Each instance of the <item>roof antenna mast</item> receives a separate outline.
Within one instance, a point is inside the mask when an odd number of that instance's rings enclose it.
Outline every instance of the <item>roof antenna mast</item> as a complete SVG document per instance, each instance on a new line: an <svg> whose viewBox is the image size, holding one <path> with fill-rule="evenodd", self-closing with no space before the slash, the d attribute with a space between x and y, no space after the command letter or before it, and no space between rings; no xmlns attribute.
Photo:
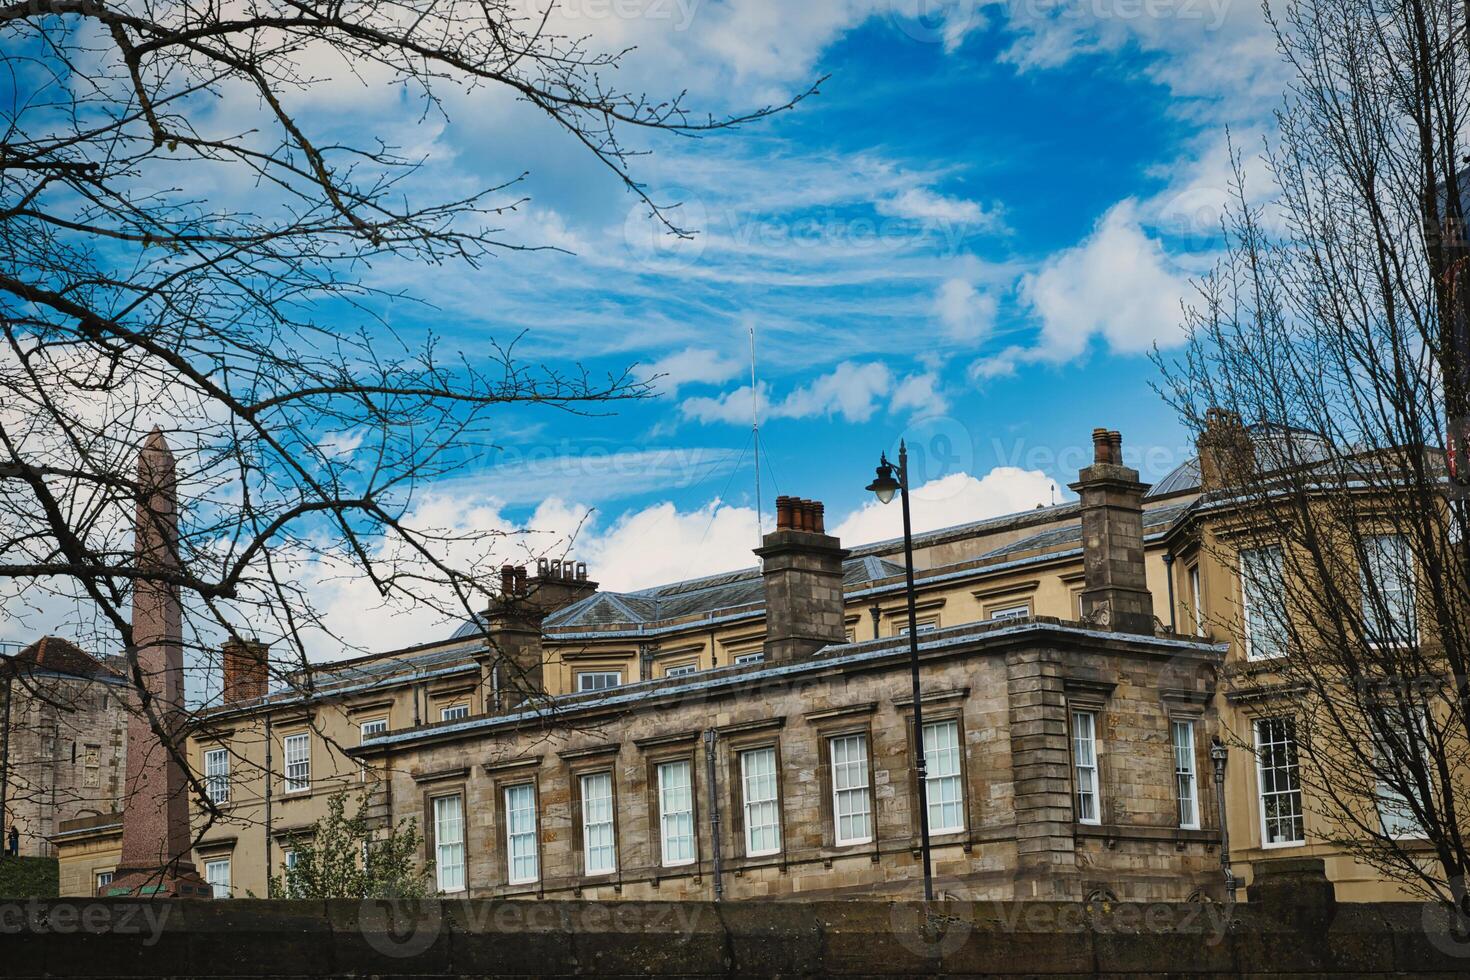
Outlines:
<svg viewBox="0 0 1470 980"><path fill-rule="evenodd" d="M762 515L758 402L758 394L756 370L756 349L754 323L748 325L750 342L752 405L752 433L754 445L754 464L757 548L763 544L761 525Z"/></svg>

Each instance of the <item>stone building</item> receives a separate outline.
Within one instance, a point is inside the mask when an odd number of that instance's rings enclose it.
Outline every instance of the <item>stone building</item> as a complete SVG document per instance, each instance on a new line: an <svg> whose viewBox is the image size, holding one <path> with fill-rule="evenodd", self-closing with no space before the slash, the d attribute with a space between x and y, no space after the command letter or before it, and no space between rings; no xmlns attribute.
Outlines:
<svg viewBox="0 0 1470 980"><path fill-rule="evenodd" d="M122 676L63 638L45 637L0 662L0 794L3 805L3 835L13 826L19 830L19 853L28 857L56 853L50 839L65 821L111 813L118 807L124 788L127 684Z"/></svg>
<svg viewBox="0 0 1470 980"><path fill-rule="evenodd" d="M901 540L852 545L824 534L820 504L789 499L754 568L625 593L601 590L577 562L543 562L533 571L506 569L501 602L445 639L320 668L280 690L266 691L263 648L243 644L225 652L225 697L201 716L188 752L223 816L196 822L195 860L222 894L265 894L267 874L279 874L293 838L322 815L333 792L360 793L380 820L416 817L431 839L424 856L468 894L715 896L841 894L915 888L904 558ZM1290 764L1261 771L1261 758L1294 764L1289 698L1249 647L1248 606L1228 510L1210 495L1243 435L1238 425L1205 434L1199 453L1149 489L1123 461L1121 437L1104 429L1094 432L1094 461L1072 486L1080 500L915 535L914 563L927 735L952 771L931 772L936 826L961 828L936 835L936 872L951 889L986 895L1219 896L1222 877L1209 741L1218 734L1228 746L1224 800L1235 873L1249 884L1256 861L1289 855L1322 858L1344 901L1398 897L1397 886L1325 842ZM866 799L871 840L839 839L836 773L847 805ZM666 824L678 825L675 864L666 864ZM1265 817L1268 781L1273 814L1291 810L1290 827Z"/></svg>

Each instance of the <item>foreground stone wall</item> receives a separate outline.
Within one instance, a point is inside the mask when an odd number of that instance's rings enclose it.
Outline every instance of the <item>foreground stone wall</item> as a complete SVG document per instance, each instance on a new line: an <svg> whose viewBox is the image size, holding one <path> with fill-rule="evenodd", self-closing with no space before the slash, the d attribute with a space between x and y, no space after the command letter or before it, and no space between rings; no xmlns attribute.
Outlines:
<svg viewBox="0 0 1470 980"><path fill-rule="evenodd" d="M1251 901L1242 905L1014 902L937 903L835 902L783 903L436 901L396 909L382 902L173 901L71 900L0 903L0 942L7 977L218 976L273 978L320 976L688 976L1016 976L1188 974L1194 976L1464 976L1470 968L1470 937L1439 907L1411 904L1336 904L1318 861L1287 861L1252 887Z"/></svg>

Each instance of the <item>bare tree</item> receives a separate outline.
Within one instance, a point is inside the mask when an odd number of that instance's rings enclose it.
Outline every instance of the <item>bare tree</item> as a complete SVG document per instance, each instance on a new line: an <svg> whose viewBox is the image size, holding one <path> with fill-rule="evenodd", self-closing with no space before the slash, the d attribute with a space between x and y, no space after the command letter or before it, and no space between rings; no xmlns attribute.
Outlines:
<svg viewBox="0 0 1470 980"><path fill-rule="evenodd" d="M1216 542L1256 595L1281 598L1257 603L1240 624L1254 660L1237 669L1236 686L1262 686L1292 700L1306 801L1338 845L1411 889L1469 910L1464 878L1470 871L1470 578L1470 527L1460 485L1449 479L1444 449L1458 434L1459 466L1466 464L1463 420L1470 405L1470 275L1465 248L1467 123L1470 119L1470 7L1457 0L1296 0L1271 17L1278 43L1296 78L1278 115L1278 136L1263 150L1273 186L1247 189L1238 155L1234 201L1223 223L1227 252L1188 313L1186 354L1162 361L1165 393L1213 452L1214 506L1232 530Z"/></svg>
<svg viewBox="0 0 1470 980"><path fill-rule="evenodd" d="M386 602L424 604L459 619L487 605L507 543L480 529L415 527L409 517L416 490L473 461L492 442L506 406L593 413L647 392L632 374L520 363L510 341L472 358L403 336L375 317L375 301L387 298L363 273L372 265L461 263L466 269L521 245L495 228L518 204L516 174L465 194L427 194L420 161L373 132L344 135L326 116L299 108L316 86L367 68L385 101L404 92L445 120L445 94L500 91L535 108L612 174L674 234L688 234L632 175L629 131L697 136L761 118L785 105L719 119L607 84L623 56L547 30L547 14L526 18L511 0L371 0L350 4L312 0L53 0L0 4L6 94L0 158L0 599L10 613L63 598L80 602L97 626L82 644L134 653L128 608L141 578L181 592L195 664L226 640L257 636L274 641L273 674L309 688L308 637L334 633L311 601L310 584L330 575L366 577ZM177 455L181 524L174 561L144 565L134 560L132 516L143 493L135 465L144 437L159 426ZM141 695L147 685L132 655L129 677Z"/></svg>

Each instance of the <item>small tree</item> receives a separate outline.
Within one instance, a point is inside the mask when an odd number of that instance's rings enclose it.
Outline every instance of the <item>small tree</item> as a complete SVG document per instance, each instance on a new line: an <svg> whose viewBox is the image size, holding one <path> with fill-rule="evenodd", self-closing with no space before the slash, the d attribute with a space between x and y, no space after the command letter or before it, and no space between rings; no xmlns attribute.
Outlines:
<svg viewBox="0 0 1470 980"><path fill-rule="evenodd" d="M421 898L430 894L429 871L417 863L416 855L424 841L413 818L400 821L382 835L376 835L366 814L366 800L360 800L355 816L347 817L347 791L334 794L328 801L328 812L307 832L292 835L288 846L294 858L289 866L282 862L282 875L270 877L270 896L294 899L351 898Z"/></svg>

